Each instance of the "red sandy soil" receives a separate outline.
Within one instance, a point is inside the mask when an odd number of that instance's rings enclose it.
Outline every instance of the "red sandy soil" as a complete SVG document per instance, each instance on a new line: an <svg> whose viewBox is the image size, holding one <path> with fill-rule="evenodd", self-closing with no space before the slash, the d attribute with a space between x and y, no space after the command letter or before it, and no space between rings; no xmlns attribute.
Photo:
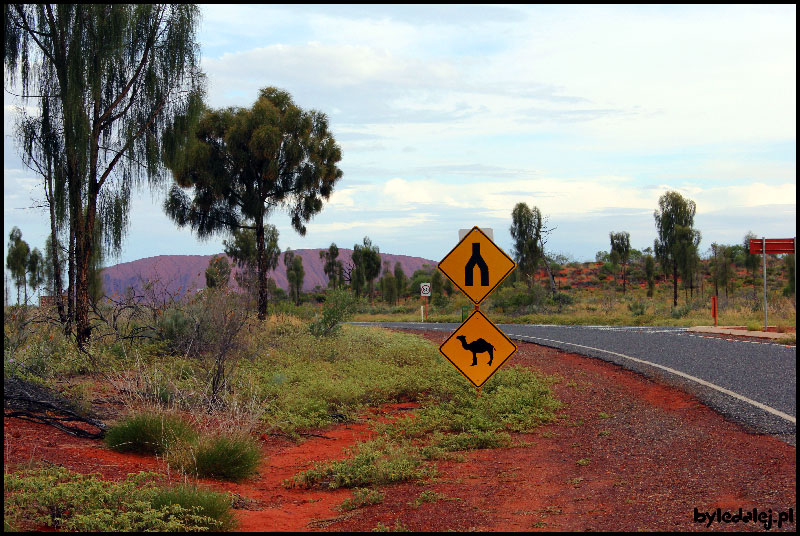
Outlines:
<svg viewBox="0 0 800 536"><path fill-rule="evenodd" d="M487 531L612 531L658 530L662 531L765 530L761 524L712 523L711 527L693 521L694 507L703 512L772 509L773 515L796 508L796 448L773 437L751 433L701 404L694 397L608 363L518 341L518 351L504 366L529 366L561 380L553 386L555 394L564 404L558 422L542 426L532 434L513 434L520 446L464 453L465 461L437 462L438 476L424 483L405 483L380 487L385 494L384 502L344 513L336 507L352 495L352 490L308 490L282 487L282 482L320 460L341 458L343 449L371 436L370 420L395 417L413 411L414 403L392 405L370 411L361 423L342 425L320 431L298 444L279 437L262 436L264 461L258 476L240 485L201 479L202 485L239 494L237 514L240 531L369 531L380 524L390 528L401 526L414 531L474 530ZM98 472L112 480L140 470L168 472L165 463L153 457L115 453L104 448L101 442L74 438L50 427L4 418L4 457L6 470L31 460L44 460L82 472ZM438 502L414 504L425 490L441 494ZM448 334L425 331L424 336L439 345ZM795 523L783 525L782 531L795 531Z"/></svg>

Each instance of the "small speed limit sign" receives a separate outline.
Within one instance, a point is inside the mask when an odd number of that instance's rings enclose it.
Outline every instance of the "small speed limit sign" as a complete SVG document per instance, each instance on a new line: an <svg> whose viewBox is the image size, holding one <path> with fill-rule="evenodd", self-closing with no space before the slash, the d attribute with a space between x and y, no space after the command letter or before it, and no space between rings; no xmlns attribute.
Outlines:
<svg viewBox="0 0 800 536"><path fill-rule="evenodd" d="M431 284L429 283L421 283L420 290L421 288L421 296L425 297L426 296L430 296L431 294Z"/></svg>

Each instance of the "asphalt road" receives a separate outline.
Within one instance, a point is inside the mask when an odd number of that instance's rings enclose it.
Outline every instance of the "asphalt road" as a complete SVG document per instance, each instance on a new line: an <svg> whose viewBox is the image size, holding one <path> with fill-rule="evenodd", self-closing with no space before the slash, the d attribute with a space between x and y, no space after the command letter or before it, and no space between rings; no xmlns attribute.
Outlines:
<svg viewBox="0 0 800 536"><path fill-rule="evenodd" d="M499 328L512 340L534 343L611 362L691 393L726 417L758 432L774 435L796 446L796 347L766 342L752 342L714 337L687 332L685 328L667 327L624 327L497 324ZM375 325L403 329L437 330L452 333L459 324L407 323L371 323L355 322L356 325Z"/></svg>

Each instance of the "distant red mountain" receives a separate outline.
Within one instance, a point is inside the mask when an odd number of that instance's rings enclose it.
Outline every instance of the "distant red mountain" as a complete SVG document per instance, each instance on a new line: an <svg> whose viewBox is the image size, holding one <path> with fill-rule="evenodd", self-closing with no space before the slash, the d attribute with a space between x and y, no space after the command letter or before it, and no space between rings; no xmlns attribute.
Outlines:
<svg viewBox="0 0 800 536"><path fill-rule="evenodd" d="M102 273L105 295L123 294L129 286L138 291L142 289L143 284L148 281L159 282L158 287L172 294L183 294L189 289L197 290L205 287L205 271L213 255L162 255L119 264L103 269ZM328 279L323 270L323 261L320 257L320 249L300 249L292 251L298 256L302 258L305 275L303 285L303 291L312 291L316 286L327 288ZM382 263L388 261L391 271L399 261L407 277L426 264L436 266L436 261L418 257L381 253ZM277 268L269 274L282 289L289 289L282 253ZM352 250L340 248L338 260L346 266L351 262ZM235 279L231 276L231 286L236 287ZM238 269L234 268L232 272L236 273Z"/></svg>

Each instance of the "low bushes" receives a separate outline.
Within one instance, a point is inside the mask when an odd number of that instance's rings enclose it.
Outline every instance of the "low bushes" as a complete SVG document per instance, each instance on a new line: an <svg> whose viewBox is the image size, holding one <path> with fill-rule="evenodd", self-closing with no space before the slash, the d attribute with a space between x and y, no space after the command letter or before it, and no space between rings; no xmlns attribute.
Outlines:
<svg viewBox="0 0 800 536"><path fill-rule="evenodd" d="M58 530L84 532L135 532L154 531L167 532L232 530L233 526L230 496L187 485L165 488L158 485L159 475L148 473L132 475L122 482L103 481L98 474L85 475L72 472L62 467L46 467L4 474L4 515L7 525L18 530L44 525Z"/></svg>

